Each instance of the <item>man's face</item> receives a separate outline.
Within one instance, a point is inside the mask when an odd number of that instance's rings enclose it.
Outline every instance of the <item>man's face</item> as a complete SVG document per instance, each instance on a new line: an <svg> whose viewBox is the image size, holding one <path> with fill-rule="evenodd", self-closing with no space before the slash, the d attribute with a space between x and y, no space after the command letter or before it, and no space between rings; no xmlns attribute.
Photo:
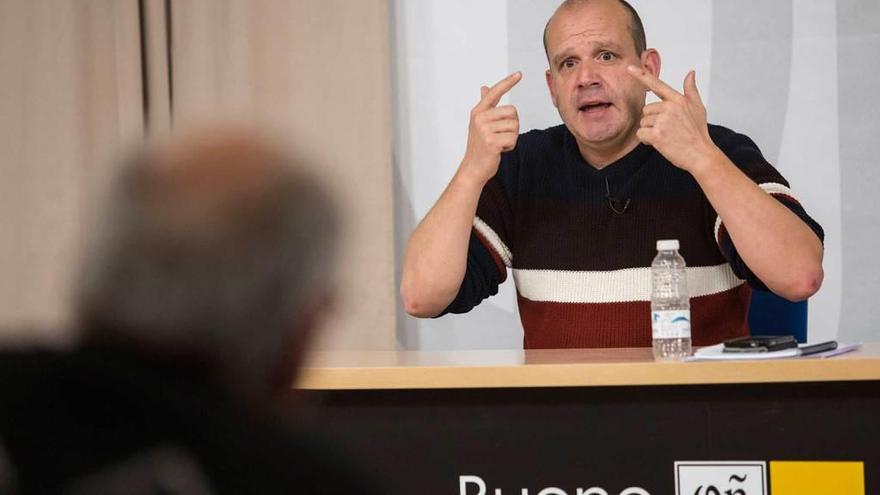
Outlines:
<svg viewBox="0 0 880 495"><path fill-rule="evenodd" d="M642 66L643 61L651 72L659 72L659 58L653 50L646 51L644 55L637 54L629 29L630 15L616 0L594 0L558 11L547 32L547 48L550 66L546 76L552 99L563 121L576 138L580 147L598 151L611 152L622 150L637 141L636 133L644 104L646 92L643 86L626 71L628 65Z"/></svg>

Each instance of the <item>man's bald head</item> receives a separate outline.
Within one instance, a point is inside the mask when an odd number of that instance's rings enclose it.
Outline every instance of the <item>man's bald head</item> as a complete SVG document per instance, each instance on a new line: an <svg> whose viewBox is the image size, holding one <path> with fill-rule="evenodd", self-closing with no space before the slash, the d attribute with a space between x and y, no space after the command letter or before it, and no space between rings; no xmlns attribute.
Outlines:
<svg viewBox="0 0 880 495"><path fill-rule="evenodd" d="M640 55L647 49L644 27L641 19L636 10L625 0L614 0L622 6L627 12L629 16L629 30L637 54ZM548 61L549 62L550 57L547 44L548 38L548 33L554 20L561 11L566 10L572 10L580 6L585 3L596 0L565 0L556 10L547 22L543 34L543 44Z"/></svg>

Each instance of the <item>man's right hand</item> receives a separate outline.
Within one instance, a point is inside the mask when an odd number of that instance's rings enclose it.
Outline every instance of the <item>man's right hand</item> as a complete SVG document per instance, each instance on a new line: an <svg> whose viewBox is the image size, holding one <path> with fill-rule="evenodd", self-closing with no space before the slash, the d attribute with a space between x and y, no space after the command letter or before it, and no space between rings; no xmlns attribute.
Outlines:
<svg viewBox="0 0 880 495"><path fill-rule="evenodd" d="M483 184L487 182L496 174L500 161L500 154L515 147L519 133L519 121L516 109L513 105L498 106L500 98L522 79L521 72L515 72L488 89L485 85L481 89L481 101L471 110L467 148L462 165L463 171Z"/></svg>

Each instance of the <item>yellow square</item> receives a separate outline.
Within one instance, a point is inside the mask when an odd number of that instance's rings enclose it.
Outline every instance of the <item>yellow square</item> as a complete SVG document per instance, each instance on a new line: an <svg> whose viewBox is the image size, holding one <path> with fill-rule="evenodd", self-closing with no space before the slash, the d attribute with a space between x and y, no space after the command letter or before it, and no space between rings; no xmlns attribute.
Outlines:
<svg viewBox="0 0 880 495"><path fill-rule="evenodd" d="M864 476L864 467L863 462L823 462L801 461L771 461L769 468L771 495L865 495Z"/></svg>

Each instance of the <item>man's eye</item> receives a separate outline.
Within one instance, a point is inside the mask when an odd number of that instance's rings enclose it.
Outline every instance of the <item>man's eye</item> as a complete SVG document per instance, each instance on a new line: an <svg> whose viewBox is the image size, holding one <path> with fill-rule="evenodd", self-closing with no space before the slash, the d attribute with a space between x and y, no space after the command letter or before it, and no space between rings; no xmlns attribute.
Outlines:
<svg viewBox="0 0 880 495"><path fill-rule="evenodd" d="M566 59L561 63L561 67L569 69L574 67L576 64L575 60L571 59Z"/></svg>
<svg viewBox="0 0 880 495"><path fill-rule="evenodd" d="M607 52L601 52L599 56L600 60L607 62L611 61L615 59L615 55L613 53L609 52L605 51Z"/></svg>

